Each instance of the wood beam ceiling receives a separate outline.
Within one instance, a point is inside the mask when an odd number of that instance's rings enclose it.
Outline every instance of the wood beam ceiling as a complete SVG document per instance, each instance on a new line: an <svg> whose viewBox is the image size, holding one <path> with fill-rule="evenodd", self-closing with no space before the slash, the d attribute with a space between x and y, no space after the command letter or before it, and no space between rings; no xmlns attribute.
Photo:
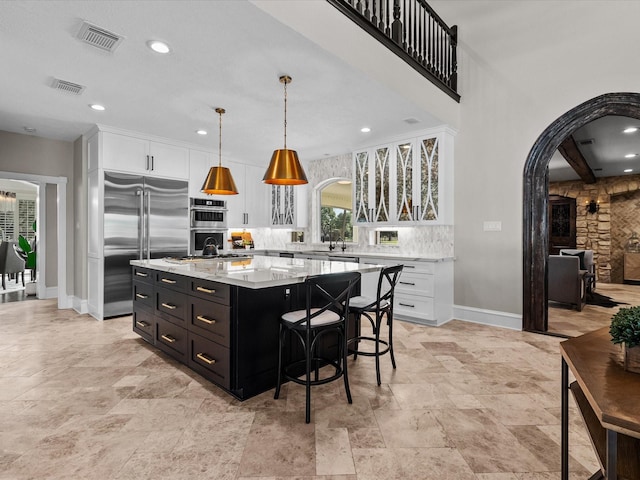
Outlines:
<svg viewBox="0 0 640 480"><path fill-rule="evenodd" d="M579 150L577 145L572 135L569 135L561 144L558 149L561 154L582 180L586 184L591 184L596 183L596 178L592 170Z"/></svg>

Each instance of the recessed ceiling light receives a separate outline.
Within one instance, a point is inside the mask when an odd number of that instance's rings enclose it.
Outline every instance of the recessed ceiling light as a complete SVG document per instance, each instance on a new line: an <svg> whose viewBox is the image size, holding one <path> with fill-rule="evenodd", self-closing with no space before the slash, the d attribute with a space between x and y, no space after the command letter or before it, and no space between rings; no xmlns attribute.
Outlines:
<svg viewBox="0 0 640 480"><path fill-rule="evenodd" d="M372 130L368 127L364 127L359 130L363 133L368 133Z"/></svg>
<svg viewBox="0 0 640 480"><path fill-rule="evenodd" d="M338 180L337 183L343 185L348 185L352 183L352 181L348 180Z"/></svg>
<svg viewBox="0 0 640 480"><path fill-rule="evenodd" d="M149 48L158 53L162 54L166 54L170 52L170 47L166 43L159 41L154 40L152 41L148 41L147 44Z"/></svg>
<svg viewBox="0 0 640 480"><path fill-rule="evenodd" d="M93 104L89 105L93 110L100 111L104 111L105 109L105 107L101 105L97 104Z"/></svg>
<svg viewBox="0 0 640 480"><path fill-rule="evenodd" d="M637 131L639 129L636 127L629 127L625 129L624 128L623 133L633 133Z"/></svg>
<svg viewBox="0 0 640 480"><path fill-rule="evenodd" d="M207 131L205 130L199 129L201 130L197 130L196 133L200 135L207 135Z"/></svg>
<svg viewBox="0 0 640 480"><path fill-rule="evenodd" d="M626 153L625 158L633 158L637 156L639 154L633 153L629 153L631 154L627 154Z"/></svg>
<svg viewBox="0 0 640 480"><path fill-rule="evenodd" d="M622 171L625 173L629 173L633 171L633 169L629 168Z"/></svg>

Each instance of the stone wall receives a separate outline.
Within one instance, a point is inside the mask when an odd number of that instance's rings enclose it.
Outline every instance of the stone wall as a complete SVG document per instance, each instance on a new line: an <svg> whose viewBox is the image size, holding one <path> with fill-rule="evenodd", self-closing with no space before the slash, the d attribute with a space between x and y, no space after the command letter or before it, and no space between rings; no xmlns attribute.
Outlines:
<svg viewBox="0 0 640 480"><path fill-rule="evenodd" d="M636 200L638 196L629 194L640 190L640 175L631 175L627 176L601 178L594 184L586 184L581 181L550 182L549 194L562 196L576 199L576 248L593 250L598 282L608 283L621 281L622 277L620 272L622 253L620 248L621 238L629 232L621 246L623 246L633 230L640 232L640 201ZM586 206L592 199L599 203L599 211L592 214L587 212ZM621 216L620 211L630 205L638 209L638 214ZM616 233L616 239L612 240L612 231ZM612 201L615 205L612 211ZM635 219L636 225L631 225Z"/></svg>

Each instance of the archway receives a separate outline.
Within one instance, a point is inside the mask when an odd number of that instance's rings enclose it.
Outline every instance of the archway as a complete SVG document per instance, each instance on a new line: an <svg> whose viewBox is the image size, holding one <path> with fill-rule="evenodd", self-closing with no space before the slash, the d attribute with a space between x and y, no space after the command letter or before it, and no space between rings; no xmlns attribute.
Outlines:
<svg viewBox="0 0 640 480"><path fill-rule="evenodd" d="M523 329L527 331L546 332L548 322L547 302L548 298L547 286L548 220L547 215L549 184L547 167L552 156L564 139L580 127L598 118L608 115L620 115L640 119L640 93L611 93L602 95L585 102L564 114L553 122L538 138L530 151L524 167L523 198Z"/></svg>

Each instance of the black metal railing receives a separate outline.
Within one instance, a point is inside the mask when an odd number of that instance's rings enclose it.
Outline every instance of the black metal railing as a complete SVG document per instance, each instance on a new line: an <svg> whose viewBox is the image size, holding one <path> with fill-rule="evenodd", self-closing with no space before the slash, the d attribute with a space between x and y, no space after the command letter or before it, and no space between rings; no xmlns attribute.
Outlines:
<svg viewBox="0 0 640 480"><path fill-rule="evenodd" d="M326 0L337 8L399 56L420 73L459 103L461 97L457 92L457 26L449 27L424 0Z"/></svg>

